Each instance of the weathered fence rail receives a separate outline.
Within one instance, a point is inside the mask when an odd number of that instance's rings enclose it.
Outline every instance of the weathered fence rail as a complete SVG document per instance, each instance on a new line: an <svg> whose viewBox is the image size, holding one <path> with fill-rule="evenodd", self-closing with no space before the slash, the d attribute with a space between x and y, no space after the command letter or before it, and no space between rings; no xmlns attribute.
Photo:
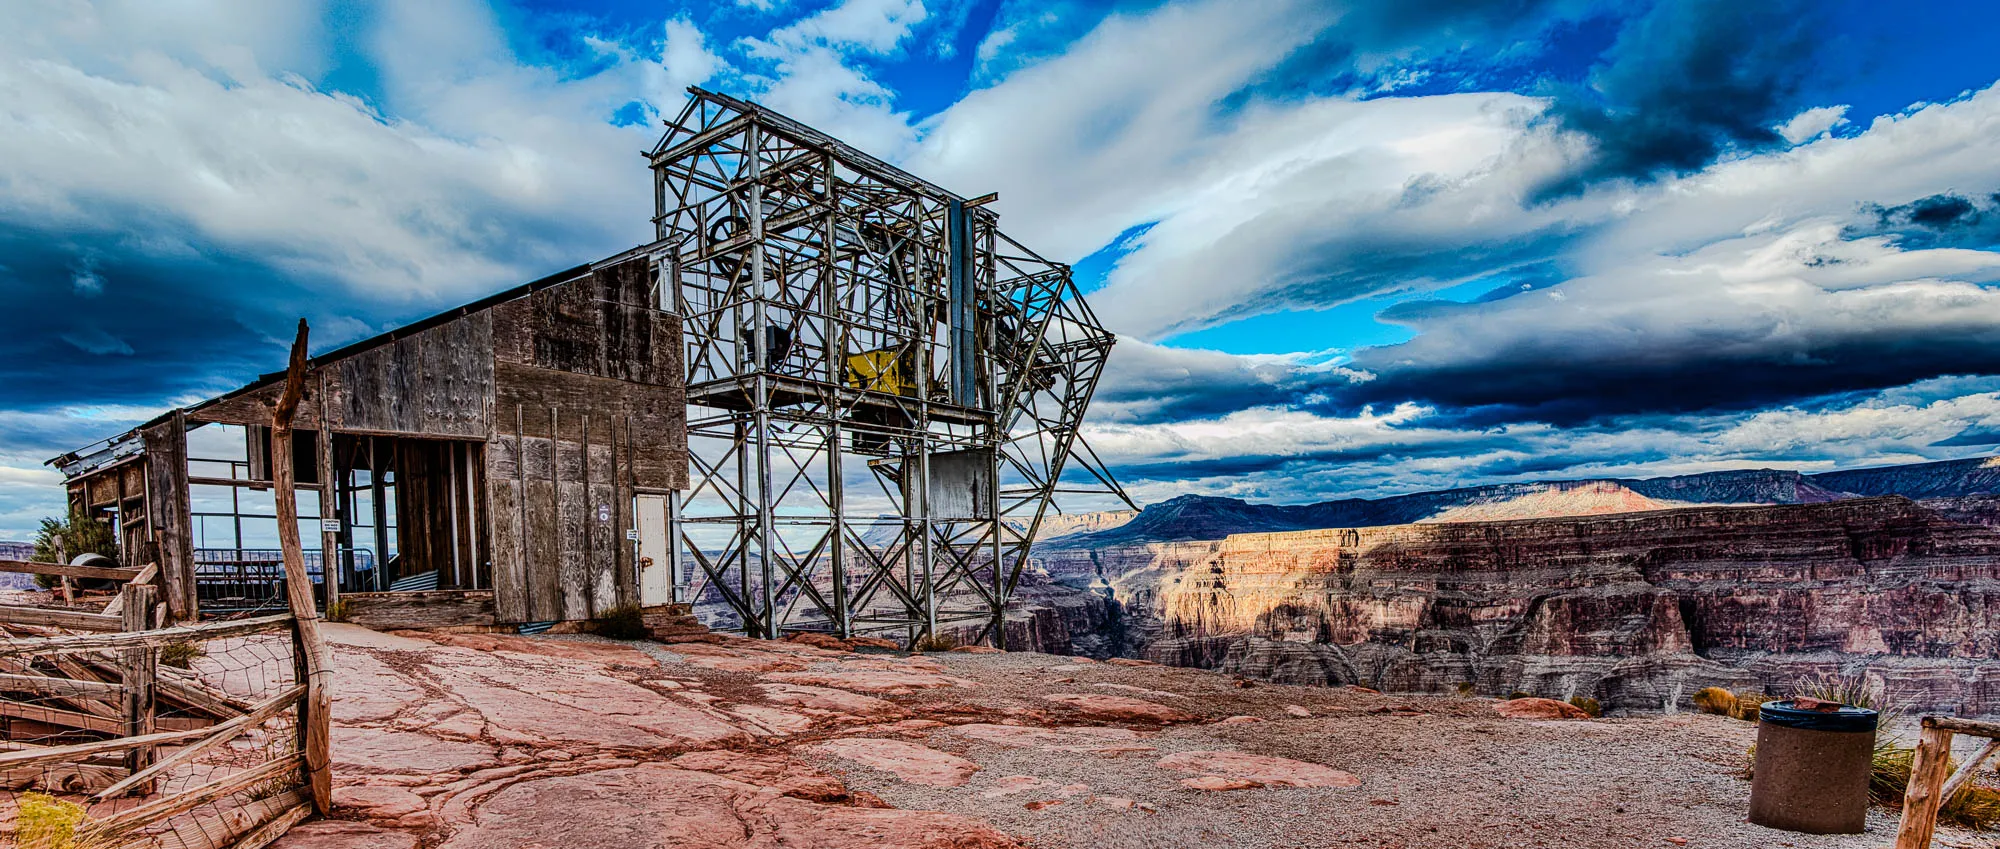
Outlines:
<svg viewBox="0 0 2000 849"><path fill-rule="evenodd" d="M1931 845L1940 808L1969 783L1985 761L2000 749L2000 723L1939 716L1927 716L1922 719L1919 743L1915 751L1894 849L1926 849ZM1955 772L1950 769L1952 743L1955 733L1986 738L1987 742L1974 756L1961 764Z"/></svg>

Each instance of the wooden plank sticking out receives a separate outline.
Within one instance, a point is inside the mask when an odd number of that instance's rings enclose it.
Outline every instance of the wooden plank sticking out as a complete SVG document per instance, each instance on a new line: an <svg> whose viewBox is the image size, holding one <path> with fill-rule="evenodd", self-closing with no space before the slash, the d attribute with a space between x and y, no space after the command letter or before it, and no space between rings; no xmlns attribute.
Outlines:
<svg viewBox="0 0 2000 849"><path fill-rule="evenodd" d="M289 829L311 815L313 807L309 804L299 804L289 809L247 833L235 843L229 849L263 849L285 835Z"/></svg>
<svg viewBox="0 0 2000 849"><path fill-rule="evenodd" d="M98 613L7 605L0 605L0 624L26 625L55 627L81 631L114 632L123 629L123 620L119 617Z"/></svg>
<svg viewBox="0 0 2000 849"><path fill-rule="evenodd" d="M119 697L122 691L120 684L95 681L82 681L59 677L29 674L0 673L0 691L28 692L46 695L97 700Z"/></svg>
<svg viewBox="0 0 2000 849"><path fill-rule="evenodd" d="M124 720L104 717L35 704L26 704L0 699L0 716L28 720L104 734L121 734L124 730Z"/></svg>
<svg viewBox="0 0 2000 849"><path fill-rule="evenodd" d="M0 572L39 574L85 579L108 580L122 582L129 582L143 571L139 568L107 567L87 566L0 559Z"/></svg>

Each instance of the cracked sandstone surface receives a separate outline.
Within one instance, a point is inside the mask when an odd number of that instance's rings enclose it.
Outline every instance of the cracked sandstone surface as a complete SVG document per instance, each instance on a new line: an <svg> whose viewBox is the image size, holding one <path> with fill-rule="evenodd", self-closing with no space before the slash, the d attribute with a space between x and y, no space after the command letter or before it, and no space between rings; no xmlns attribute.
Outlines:
<svg viewBox="0 0 2000 849"><path fill-rule="evenodd" d="M1872 847L1894 829L1886 811L1871 814L1871 834L1844 838L1782 834L1742 822L1749 785L1732 775L1755 728L1713 716L1682 716L1594 721L1537 721L1502 717L1488 700L1255 684L1212 672L1024 653L923 655L816 644L740 640L672 645L566 638L376 632L333 624L336 819L302 825L276 845L289 849L772 847L994 849L1003 847L1552 846L1654 846L1673 836L1704 846Z"/></svg>

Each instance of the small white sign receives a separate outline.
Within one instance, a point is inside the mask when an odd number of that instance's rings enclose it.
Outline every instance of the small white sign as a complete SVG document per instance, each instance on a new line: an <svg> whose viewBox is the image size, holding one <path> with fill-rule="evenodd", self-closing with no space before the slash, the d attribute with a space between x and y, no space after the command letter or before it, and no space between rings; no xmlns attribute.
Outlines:
<svg viewBox="0 0 2000 849"><path fill-rule="evenodd" d="M609 505L599 505L597 513L598 521L605 522L610 520L610 509Z"/></svg>
<svg viewBox="0 0 2000 849"><path fill-rule="evenodd" d="M323 532L332 533L339 533L342 529L342 522L337 518L322 519Z"/></svg>
<svg viewBox="0 0 2000 849"><path fill-rule="evenodd" d="M640 537L639 531L635 529L628 529L625 534L625 539L632 541L638 541Z"/></svg>

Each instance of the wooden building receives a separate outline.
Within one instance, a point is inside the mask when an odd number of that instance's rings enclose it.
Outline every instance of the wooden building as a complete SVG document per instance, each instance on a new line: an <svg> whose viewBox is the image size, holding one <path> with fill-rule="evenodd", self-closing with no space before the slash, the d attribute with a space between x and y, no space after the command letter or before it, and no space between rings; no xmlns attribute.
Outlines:
<svg viewBox="0 0 2000 849"><path fill-rule="evenodd" d="M659 536L669 495L688 486L681 318L663 309L652 262L637 254L566 271L312 359L297 423L295 453L306 543L319 536L315 591L359 621L419 624L523 623L590 618L620 604L656 604L671 581L646 574L639 539ZM273 515L259 510L270 502L269 421L284 375L277 372L230 393L161 416L134 430L49 462L64 471L72 509L116 524L126 565L158 563L170 615L181 622L204 610L283 605Z"/></svg>

